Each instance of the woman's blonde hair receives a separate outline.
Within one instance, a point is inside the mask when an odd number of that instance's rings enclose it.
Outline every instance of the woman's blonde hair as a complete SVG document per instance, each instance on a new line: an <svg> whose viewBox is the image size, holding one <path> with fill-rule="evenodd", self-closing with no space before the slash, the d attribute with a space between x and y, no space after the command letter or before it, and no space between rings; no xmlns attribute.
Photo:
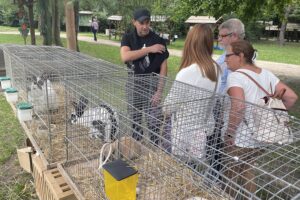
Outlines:
<svg viewBox="0 0 300 200"><path fill-rule="evenodd" d="M219 71L219 67L216 62L212 59L213 47L213 42L214 42L212 29L209 25L203 24L197 24L189 31L185 42L181 64L179 70L189 66L195 63L199 66L203 76L204 76L215 82L217 81L217 74L215 65Z"/></svg>

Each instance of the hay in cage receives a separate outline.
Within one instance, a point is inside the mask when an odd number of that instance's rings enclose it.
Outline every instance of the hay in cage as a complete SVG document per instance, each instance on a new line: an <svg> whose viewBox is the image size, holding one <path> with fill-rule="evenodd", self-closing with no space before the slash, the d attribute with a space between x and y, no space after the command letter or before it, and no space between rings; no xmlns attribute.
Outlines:
<svg viewBox="0 0 300 200"><path fill-rule="evenodd" d="M195 197L200 197L207 200L214 199L225 199L211 193L212 189L216 195L219 188L210 189L206 189L204 181L200 176L196 175L194 171L188 168L166 153L156 148L150 144L142 144L133 139L126 138L123 139L123 143L128 145L130 140L130 145L138 151L136 155L131 157L131 159L127 159L128 155L122 156L126 150L122 149L122 143L116 145L112 144L113 152L110 161L114 160L119 156L128 162L133 167L138 170L139 175L139 179L137 187L137 199L146 200L154 200L167 199L171 200L176 199L180 200ZM70 160L63 164L64 169L86 199L105 199L103 175L99 169L99 152L86 158L82 158L77 160Z"/></svg>

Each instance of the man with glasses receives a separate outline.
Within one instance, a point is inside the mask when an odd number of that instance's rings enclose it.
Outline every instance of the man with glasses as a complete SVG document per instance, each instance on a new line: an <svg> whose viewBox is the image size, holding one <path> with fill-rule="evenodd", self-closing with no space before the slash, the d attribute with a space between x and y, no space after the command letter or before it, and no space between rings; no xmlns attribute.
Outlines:
<svg viewBox="0 0 300 200"><path fill-rule="evenodd" d="M214 134L207 137L207 158L209 161L212 169L209 174L209 178L213 180L218 180L222 182L221 175L221 171L223 167L222 162L221 164L222 158L223 141L221 137L221 131L223 127L224 122L223 121L223 110L222 106L223 99L218 99L214 108L214 113L215 123ZM239 19L233 18L222 23L219 27L219 32L218 39L219 43L224 49L234 41L243 40L245 36L245 32L244 25ZM219 82L218 93L223 94L226 92L227 78L230 72L225 61L226 57L226 51L216 61L221 68L222 72L221 79Z"/></svg>
<svg viewBox="0 0 300 200"><path fill-rule="evenodd" d="M222 23L219 27L219 31L218 40L220 44L224 49L234 41L243 40L245 36L245 32L244 25L239 19L233 18ZM226 56L226 52L224 52L217 60L217 62L221 67L223 73L222 74L221 81L219 89L219 93L224 93L225 91L227 81L227 77L230 72L225 61Z"/></svg>

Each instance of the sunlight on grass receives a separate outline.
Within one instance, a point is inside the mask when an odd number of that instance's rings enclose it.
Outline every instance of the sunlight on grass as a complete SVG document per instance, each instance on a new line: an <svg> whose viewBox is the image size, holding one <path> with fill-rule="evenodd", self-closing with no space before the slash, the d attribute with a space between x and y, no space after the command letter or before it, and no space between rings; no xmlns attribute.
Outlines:
<svg viewBox="0 0 300 200"><path fill-rule="evenodd" d="M0 26L0 32L7 32L14 31L18 31L18 27L4 26Z"/></svg>

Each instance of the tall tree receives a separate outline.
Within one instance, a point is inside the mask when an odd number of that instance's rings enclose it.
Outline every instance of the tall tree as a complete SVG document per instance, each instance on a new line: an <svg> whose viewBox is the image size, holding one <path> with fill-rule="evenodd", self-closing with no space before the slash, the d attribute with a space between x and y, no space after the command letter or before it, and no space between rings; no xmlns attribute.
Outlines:
<svg viewBox="0 0 300 200"><path fill-rule="evenodd" d="M53 0L52 11L52 26L53 44L54 44L58 46L62 46L62 44L60 36L60 18L60 1L58 0Z"/></svg>
<svg viewBox="0 0 300 200"><path fill-rule="evenodd" d="M51 45L52 43L52 20L51 16L52 12L51 5L51 0L39 0L38 2L38 6L40 13L40 30L41 34L43 37L43 45Z"/></svg>
<svg viewBox="0 0 300 200"><path fill-rule="evenodd" d="M83 1L79 1L79 6L81 10L88 10L92 11L96 13L103 13L107 15L113 15L117 13L118 9L118 4L119 0L87 0Z"/></svg>
<svg viewBox="0 0 300 200"><path fill-rule="evenodd" d="M67 48L68 48L75 51L77 50L77 45L76 32L75 21L74 6L73 1L65 0L64 0L65 10L66 29L67 37Z"/></svg>
<svg viewBox="0 0 300 200"><path fill-rule="evenodd" d="M75 25L76 39L76 50L79 52L78 34L79 32L79 0L73 0L74 10Z"/></svg>
<svg viewBox="0 0 300 200"><path fill-rule="evenodd" d="M286 30L287 25L289 17L291 14L293 10L298 8L300 4L300 0L268 0L267 3L268 3L267 6L266 11L267 9L267 14L276 13L280 20L280 24L279 43L282 47L283 46L285 41L284 37Z"/></svg>
<svg viewBox="0 0 300 200"><path fill-rule="evenodd" d="M254 22L262 17L266 13L270 15L274 15L275 14L279 16L281 26L280 31L280 44L284 44L284 36L288 17L292 8L300 4L300 0L262 0L258 1L248 0L216 0L212 1L200 0L182 0L178 2L177 13L189 13L189 15L200 15L207 14L213 16L217 18L225 14L231 14L233 13L239 18L247 25L247 23ZM270 12L265 12L267 10Z"/></svg>
<svg viewBox="0 0 300 200"><path fill-rule="evenodd" d="M19 7L18 16L19 20L20 19L24 18L25 14L24 2L25 4L24 0L18 0L18 9Z"/></svg>
<svg viewBox="0 0 300 200"><path fill-rule="evenodd" d="M30 28L31 44L34 45L36 44L35 32L34 21L34 16L33 9L34 1L32 0L28 0L26 1L26 5L28 8L29 20Z"/></svg>

